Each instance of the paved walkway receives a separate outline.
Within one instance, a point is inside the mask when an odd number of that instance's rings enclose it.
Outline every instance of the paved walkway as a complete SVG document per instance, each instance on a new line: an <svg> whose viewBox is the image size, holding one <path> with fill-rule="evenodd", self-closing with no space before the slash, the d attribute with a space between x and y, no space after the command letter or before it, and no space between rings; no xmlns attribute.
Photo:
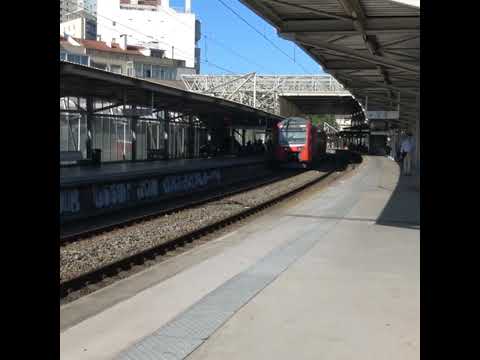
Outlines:
<svg viewBox="0 0 480 360"><path fill-rule="evenodd" d="M138 286L146 277L150 278L149 287L89 317L61 333L61 354L63 359L278 359L419 359L419 194L413 183L414 178L400 177L396 163L384 157L367 157L357 173L293 206L286 207L264 216L202 249L192 250L189 256L173 259L177 265L183 261L190 264L167 279L152 285L152 274L161 267L154 268L81 301L82 307L72 304L68 310L79 312L93 304L125 293L132 281ZM225 246L205 259L200 253L221 246ZM198 257L202 259L195 263L187 259Z"/></svg>
<svg viewBox="0 0 480 360"><path fill-rule="evenodd" d="M375 170L356 184L359 193L356 203L342 214L318 211L323 194L289 212L290 216L311 216L311 221L319 224L335 217L340 219L329 233L321 237L312 249L237 313L217 332L187 359L191 360L210 359L345 359L394 360L419 359L419 198L410 178L402 178L401 183L397 184L398 172L393 162L380 158L369 158L374 164L366 169ZM315 230L308 236L317 237Z"/></svg>

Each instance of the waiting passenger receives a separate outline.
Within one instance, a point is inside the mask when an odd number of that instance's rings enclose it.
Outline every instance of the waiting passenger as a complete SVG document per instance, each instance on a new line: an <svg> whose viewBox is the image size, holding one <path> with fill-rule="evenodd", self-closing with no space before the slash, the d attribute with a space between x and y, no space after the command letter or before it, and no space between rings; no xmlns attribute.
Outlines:
<svg viewBox="0 0 480 360"><path fill-rule="evenodd" d="M256 152L259 153L263 153L265 149L264 148L263 142L262 139L258 139L256 143Z"/></svg>
<svg viewBox="0 0 480 360"><path fill-rule="evenodd" d="M252 154L254 149L253 148L251 141L248 141L246 147L246 153L248 154Z"/></svg>
<svg viewBox="0 0 480 360"><path fill-rule="evenodd" d="M413 149L414 145L413 144L413 138L411 132L407 133L407 137L402 143L400 151L401 151L402 165L402 170L404 175L409 176L411 175L411 165Z"/></svg>
<svg viewBox="0 0 480 360"><path fill-rule="evenodd" d="M271 152L273 149L273 143L271 139L268 139L265 144L265 147L267 152Z"/></svg>
<svg viewBox="0 0 480 360"><path fill-rule="evenodd" d="M386 152L387 156L391 156L391 147L388 145L386 145Z"/></svg>

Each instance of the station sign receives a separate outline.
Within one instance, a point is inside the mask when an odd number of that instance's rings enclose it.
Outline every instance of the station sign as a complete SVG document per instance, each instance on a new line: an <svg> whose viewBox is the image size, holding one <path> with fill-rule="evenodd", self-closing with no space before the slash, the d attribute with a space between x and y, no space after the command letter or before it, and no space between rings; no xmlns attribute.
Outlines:
<svg viewBox="0 0 480 360"><path fill-rule="evenodd" d="M398 119L399 117L399 112L397 111L367 111L367 118L370 119Z"/></svg>

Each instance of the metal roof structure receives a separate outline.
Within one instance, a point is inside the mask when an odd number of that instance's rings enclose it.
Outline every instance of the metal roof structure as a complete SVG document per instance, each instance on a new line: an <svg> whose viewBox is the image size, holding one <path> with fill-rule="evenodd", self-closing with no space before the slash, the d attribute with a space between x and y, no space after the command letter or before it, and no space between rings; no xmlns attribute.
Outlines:
<svg viewBox="0 0 480 360"><path fill-rule="evenodd" d="M233 125L257 125L259 120L271 121L275 122L283 118L273 114L241 104L212 96L195 93L165 84L127 76L64 61L60 61L60 98L67 97L91 97L108 101L114 104L134 105L159 110L164 109L185 114L191 114L206 119L227 119Z"/></svg>
<svg viewBox="0 0 480 360"><path fill-rule="evenodd" d="M247 6L274 26L281 37L292 40L323 67L324 71L332 75L349 90L368 111L399 111L399 118L390 120L404 127L413 126L417 119L419 106L420 70L420 0L240 0Z"/></svg>
<svg viewBox="0 0 480 360"><path fill-rule="evenodd" d="M285 99L293 103L301 114L319 114L324 113L351 114L361 109L350 93L330 75L265 75L253 73L242 75L183 75L182 79L186 88L191 91L223 98L234 101L273 113L286 116L282 111L281 100Z"/></svg>

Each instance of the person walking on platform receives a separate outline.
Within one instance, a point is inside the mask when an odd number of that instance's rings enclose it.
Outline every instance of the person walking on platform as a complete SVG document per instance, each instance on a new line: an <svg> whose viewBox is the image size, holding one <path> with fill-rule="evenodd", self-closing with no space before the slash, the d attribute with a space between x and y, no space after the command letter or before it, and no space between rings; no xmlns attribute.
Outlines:
<svg viewBox="0 0 480 360"><path fill-rule="evenodd" d="M407 138L404 139L401 145L401 150L400 148L401 153L402 163L402 169L403 175L410 176L411 174L411 167L413 148L413 138L411 132L407 133Z"/></svg>

